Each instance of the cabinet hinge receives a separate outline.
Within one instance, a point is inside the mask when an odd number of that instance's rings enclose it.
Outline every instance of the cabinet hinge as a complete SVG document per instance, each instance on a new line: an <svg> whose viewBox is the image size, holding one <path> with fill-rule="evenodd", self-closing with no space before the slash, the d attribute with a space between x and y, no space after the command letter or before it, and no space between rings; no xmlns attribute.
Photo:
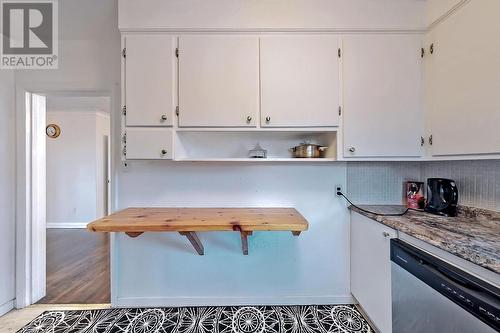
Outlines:
<svg viewBox="0 0 500 333"><path fill-rule="evenodd" d="M175 112L177 117L178 115L179 117L179 106L176 106Z"/></svg>
<svg viewBox="0 0 500 333"><path fill-rule="evenodd" d="M338 48L338 57L341 58L342 52L341 53L341 48Z"/></svg>
<svg viewBox="0 0 500 333"><path fill-rule="evenodd" d="M341 116L342 112L342 108L343 107L339 106L338 111L339 116Z"/></svg>
<svg viewBox="0 0 500 333"><path fill-rule="evenodd" d="M126 58L126 48L123 48L122 53L123 58Z"/></svg>
<svg viewBox="0 0 500 333"><path fill-rule="evenodd" d="M123 143L126 144L127 140L127 135L128 134L124 133L122 139Z"/></svg>
<svg viewBox="0 0 500 333"><path fill-rule="evenodd" d="M429 144L432 145L433 145L433 135L430 135L429 138Z"/></svg>
<svg viewBox="0 0 500 333"><path fill-rule="evenodd" d="M175 50L175 55L178 59L179 55L179 50L177 47Z"/></svg>
<svg viewBox="0 0 500 333"><path fill-rule="evenodd" d="M421 51L421 58L424 58L425 54L425 50L422 46Z"/></svg>
<svg viewBox="0 0 500 333"><path fill-rule="evenodd" d="M420 141L421 146L424 146L425 142L425 140L423 136L421 136Z"/></svg>
<svg viewBox="0 0 500 333"><path fill-rule="evenodd" d="M126 115L126 110L127 112L126 105L124 105L122 109L122 113L125 117Z"/></svg>
<svg viewBox="0 0 500 333"><path fill-rule="evenodd" d="M127 153L126 148L126 146L124 146L122 152L125 157L126 157Z"/></svg>

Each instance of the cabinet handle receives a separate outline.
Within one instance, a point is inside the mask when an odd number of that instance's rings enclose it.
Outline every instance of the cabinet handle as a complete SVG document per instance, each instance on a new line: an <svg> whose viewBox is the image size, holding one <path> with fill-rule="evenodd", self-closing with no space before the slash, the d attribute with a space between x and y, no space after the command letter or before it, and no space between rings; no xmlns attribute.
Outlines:
<svg viewBox="0 0 500 333"><path fill-rule="evenodd" d="M356 150L356 148L354 147L350 147L348 150L349 152L354 153Z"/></svg>
<svg viewBox="0 0 500 333"><path fill-rule="evenodd" d="M390 233L386 232L381 233L383 234L383 236L387 238L388 237L390 237Z"/></svg>
<svg viewBox="0 0 500 333"><path fill-rule="evenodd" d="M166 155L168 153L166 149L162 149L161 153L162 155Z"/></svg>
<svg viewBox="0 0 500 333"><path fill-rule="evenodd" d="M268 115L265 120L266 120L266 123L269 123L271 119L270 115L269 117Z"/></svg>
<svg viewBox="0 0 500 333"><path fill-rule="evenodd" d="M247 116L246 121L247 119L247 123L250 123L252 120L252 116Z"/></svg>
<svg viewBox="0 0 500 333"><path fill-rule="evenodd" d="M162 115L161 117L161 121L166 121L167 119L167 115Z"/></svg>

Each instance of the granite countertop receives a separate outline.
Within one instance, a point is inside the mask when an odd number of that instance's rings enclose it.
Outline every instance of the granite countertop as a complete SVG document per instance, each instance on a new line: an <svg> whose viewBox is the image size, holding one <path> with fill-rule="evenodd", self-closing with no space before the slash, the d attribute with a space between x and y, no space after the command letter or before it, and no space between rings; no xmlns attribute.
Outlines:
<svg viewBox="0 0 500 333"><path fill-rule="evenodd" d="M405 216L383 216L366 213L351 205L350 209L394 229L409 235L492 271L500 274L500 212L496 212L467 207L459 207L458 217L445 217L418 211L410 210ZM363 208L378 213L391 214L405 212L405 206L359 206Z"/></svg>

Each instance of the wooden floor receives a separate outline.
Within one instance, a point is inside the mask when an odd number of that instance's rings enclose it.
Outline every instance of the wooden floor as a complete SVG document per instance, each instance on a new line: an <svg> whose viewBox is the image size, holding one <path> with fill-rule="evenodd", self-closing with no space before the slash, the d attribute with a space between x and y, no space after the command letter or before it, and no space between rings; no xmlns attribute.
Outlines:
<svg viewBox="0 0 500 333"><path fill-rule="evenodd" d="M82 229L47 229L47 296L37 303L48 304L97 304L110 303L110 276L109 253L109 233L92 233Z"/></svg>

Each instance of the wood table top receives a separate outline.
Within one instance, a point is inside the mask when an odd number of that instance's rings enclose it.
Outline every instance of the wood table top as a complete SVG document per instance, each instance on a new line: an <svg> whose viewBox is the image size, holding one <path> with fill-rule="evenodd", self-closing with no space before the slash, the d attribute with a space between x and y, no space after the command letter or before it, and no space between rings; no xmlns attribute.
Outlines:
<svg viewBox="0 0 500 333"><path fill-rule="evenodd" d="M181 232L214 231L285 231L300 232L308 229L308 222L296 209L292 208L127 208L95 221L87 225L87 229L94 232L125 232L132 233L155 232Z"/></svg>

